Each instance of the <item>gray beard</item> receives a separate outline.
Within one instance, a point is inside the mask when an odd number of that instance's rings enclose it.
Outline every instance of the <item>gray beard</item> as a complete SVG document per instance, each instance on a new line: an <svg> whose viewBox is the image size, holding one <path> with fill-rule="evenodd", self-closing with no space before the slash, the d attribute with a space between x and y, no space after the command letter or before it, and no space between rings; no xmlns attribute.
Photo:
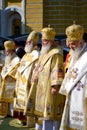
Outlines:
<svg viewBox="0 0 87 130"><path fill-rule="evenodd" d="M40 51L41 55L46 53L50 50L51 46L52 45L48 45L46 46L42 46L41 53Z"/></svg>
<svg viewBox="0 0 87 130"><path fill-rule="evenodd" d="M26 53L31 53L33 49L33 44L28 45L28 43L25 47L25 49L24 49Z"/></svg>
<svg viewBox="0 0 87 130"><path fill-rule="evenodd" d="M74 61L78 59L82 51L82 48L80 48L82 47L78 48L74 50L72 50L72 60Z"/></svg>
<svg viewBox="0 0 87 130"><path fill-rule="evenodd" d="M11 64L10 63L15 56L16 56L14 52L13 54L10 54L5 57L5 65Z"/></svg>

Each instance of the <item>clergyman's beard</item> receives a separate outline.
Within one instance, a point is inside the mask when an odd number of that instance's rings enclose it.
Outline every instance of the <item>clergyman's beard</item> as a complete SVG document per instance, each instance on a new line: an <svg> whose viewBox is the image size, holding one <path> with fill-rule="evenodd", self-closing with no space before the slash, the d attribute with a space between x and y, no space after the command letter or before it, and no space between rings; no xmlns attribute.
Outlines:
<svg viewBox="0 0 87 130"><path fill-rule="evenodd" d="M13 59L13 55L11 54L10 54L6 56L5 59L5 65L8 65L11 61Z"/></svg>
<svg viewBox="0 0 87 130"><path fill-rule="evenodd" d="M29 44L26 44L25 49L24 49L26 53L31 53L31 52L33 49L33 44L27 45Z"/></svg>
<svg viewBox="0 0 87 130"><path fill-rule="evenodd" d="M72 59L73 61L78 59L81 53L82 49L80 46L79 48L78 48L74 50L72 50Z"/></svg>
<svg viewBox="0 0 87 130"><path fill-rule="evenodd" d="M41 55L46 53L50 50L51 46L52 45L48 44L44 46L42 44L41 53L40 51Z"/></svg>

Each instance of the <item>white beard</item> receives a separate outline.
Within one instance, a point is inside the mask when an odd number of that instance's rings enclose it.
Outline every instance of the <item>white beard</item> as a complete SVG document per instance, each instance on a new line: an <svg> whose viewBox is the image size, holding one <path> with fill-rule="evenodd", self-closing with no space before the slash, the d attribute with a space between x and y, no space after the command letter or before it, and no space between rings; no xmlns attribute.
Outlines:
<svg viewBox="0 0 87 130"><path fill-rule="evenodd" d="M51 44L50 43L44 46L42 44L41 53L40 51L41 55L47 53L50 49L51 48Z"/></svg>
<svg viewBox="0 0 87 130"><path fill-rule="evenodd" d="M14 56L14 54L8 54L5 58L5 65L11 64L10 63Z"/></svg>
<svg viewBox="0 0 87 130"><path fill-rule="evenodd" d="M80 48L82 47L78 48L74 50L72 50L72 60L74 61L78 59L82 51L82 48Z"/></svg>
<svg viewBox="0 0 87 130"><path fill-rule="evenodd" d="M33 44L27 45L29 44L26 44L24 49L26 53L31 53L31 52L33 49Z"/></svg>

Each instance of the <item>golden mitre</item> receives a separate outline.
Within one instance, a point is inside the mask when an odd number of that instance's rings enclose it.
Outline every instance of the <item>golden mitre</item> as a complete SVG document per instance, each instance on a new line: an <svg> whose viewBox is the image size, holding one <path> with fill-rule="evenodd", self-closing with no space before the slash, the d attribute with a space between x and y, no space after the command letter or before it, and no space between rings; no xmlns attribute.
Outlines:
<svg viewBox="0 0 87 130"><path fill-rule="evenodd" d="M67 27L66 30L67 40L70 41L78 41L83 39L84 29L81 25L78 25L74 23L73 25Z"/></svg>
<svg viewBox="0 0 87 130"><path fill-rule="evenodd" d="M15 43L12 41L9 40L4 42L4 46L6 51L11 50L15 50Z"/></svg>
<svg viewBox="0 0 87 130"><path fill-rule="evenodd" d="M42 40L54 40L54 38L56 34L55 30L53 28L47 27L45 28L43 28L41 32L42 32Z"/></svg>
<svg viewBox="0 0 87 130"><path fill-rule="evenodd" d="M36 43L38 42L39 37L38 32L34 31L32 31L29 35L27 39L27 41L32 41Z"/></svg>

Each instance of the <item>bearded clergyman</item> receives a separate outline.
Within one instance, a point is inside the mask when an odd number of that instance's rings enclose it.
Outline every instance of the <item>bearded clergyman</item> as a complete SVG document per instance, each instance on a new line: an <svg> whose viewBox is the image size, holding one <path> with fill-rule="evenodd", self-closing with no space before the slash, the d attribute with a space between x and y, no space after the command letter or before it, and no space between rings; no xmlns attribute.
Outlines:
<svg viewBox="0 0 87 130"><path fill-rule="evenodd" d="M6 57L5 58L5 63L2 69L1 73L1 77L0 92L0 115L1 117L5 117L8 116L8 115L13 117L13 107L14 97L15 85L16 81L15 76L17 69L18 68L20 63L20 59L15 53L15 49L16 47L14 41L5 41L4 44Z"/></svg>
<svg viewBox="0 0 87 130"><path fill-rule="evenodd" d="M46 27L48 28L43 28L41 32L42 34L42 46L39 59L35 68L33 72L32 79L32 83L29 95L28 94L27 109L27 113L32 115L33 116L37 117L36 122L36 130L57 130L59 129L62 113L64 102L64 96L60 95L58 92L59 89L63 79L63 55L60 50L60 48L57 48L55 47L54 38L56 34L55 30L54 28Z"/></svg>
<svg viewBox="0 0 87 130"><path fill-rule="evenodd" d="M81 25L78 25L74 23L73 25L67 27L66 30L67 39L66 40L66 45L70 48L72 52L70 58L71 56L70 62L68 68L68 70L66 74L61 87L59 91L59 93L60 93L66 96L66 100L61 123L60 130L87 130L87 59L87 45L84 41L83 39L84 29Z"/></svg>
<svg viewBox="0 0 87 130"><path fill-rule="evenodd" d="M26 116L24 112L24 111L26 107L26 103L30 88L31 88L31 79L33 71L39 57L39 53L37 44L38 42L39 37L38 32L34 31L32 31L29 35L26 41L26 44L24 49L25 51L25 55L22 57L19 68L18 69L16 75L16 80L17 78L15 92L16 94L14 102L14 116L19 119L17 120L12 120L10 123L10 124L14 124L12 125L16 127L22 126L21 127L26 125L28 127L33 127L35 123L34 122L34 118L29 116Z"/></svg>

